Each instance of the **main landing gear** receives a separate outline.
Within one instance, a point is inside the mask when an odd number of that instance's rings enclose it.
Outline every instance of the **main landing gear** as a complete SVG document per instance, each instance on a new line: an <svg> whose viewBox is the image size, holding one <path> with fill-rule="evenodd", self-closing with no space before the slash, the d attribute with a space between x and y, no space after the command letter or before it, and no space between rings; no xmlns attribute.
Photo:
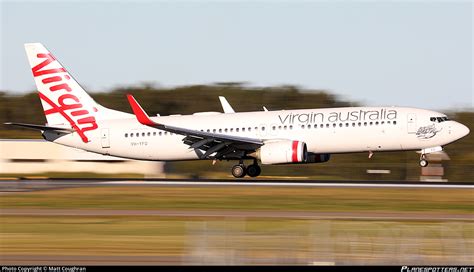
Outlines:
<svg viewBox="0 0 474 272"><path fill-rule="evenodd" d="M426 155L424 154L423 153L420 157L419 165L422 167L424 167L428 166L428 161L426 159Z"/></svg>
<svg viewBox="0 0 474 272"><path fill-rule="evenodd" d="M254 163L246 167L243 163L243 161L240 161L240 163L232 167L232 175L236 178L242 178L246 176L244 175L247 175L251 177L256 177L260 175L261 171L261 169L256 160L255 159Z"/></svg>

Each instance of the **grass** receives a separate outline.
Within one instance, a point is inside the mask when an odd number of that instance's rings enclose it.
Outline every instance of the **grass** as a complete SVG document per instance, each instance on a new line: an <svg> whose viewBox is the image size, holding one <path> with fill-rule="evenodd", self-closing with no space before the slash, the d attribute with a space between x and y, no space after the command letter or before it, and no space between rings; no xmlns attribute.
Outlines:
<svg viewBox="0 0 474 272"><path fill-rule="evenodd" d="M106 260L106 256L159 256L185 264L209 264L222 263L249 264L257 262L300 264L306 264L319 261L341 264L384 264L423 263L432 265L471 263L474 249L474 223L470 221L449 221L355 220L305 220L269 218L239 218L132 216L20 216L6 215L0 216L0 253L5 260L10 256L20 256L26 264L34 256L65 256L71 263L78 264L78 256L94 256L95 260ZM143 209L184 210L240 210L297 211L394 212L400 211L472 214L474 206L473 190L459 189L307 188L273 187L160 187L128 186L124 187L85 187L5 194L0 199L0 207L12 209L44 208L51 209Z"/></svg>
<svg viewBox="0 0 474 272"><path fill-rule="evenodd" d="M246 186L236 187L163 187L126 186L122 187L92 187L72 188L19 193L3 195L0 199L0 208L48 208L61 209L65 208L110 209L156 209L189 210L269 210L304 211L339 211L343 212L360 211L402 211L423 212L472 213L474 209L474 190L468 189L454 189L418 188L412 189L374 188L309 188L271 187L250 187Z"/></svg>
<svg viewBox="0 0 474 272"><path fill-rule="evenodd" d="M474 234L471 223L367 221L329 220L231 219L223 221L218 219L186 218L134 217L109 216L105 217L68 217L36 216L32 217L2 216L1 221L0 249L4 256L12 255L93 256L193 256L202 261L206 254L213 254L213 258L224 258L226 254L239 255L242 259L277 258L296 258L303 262L316 259L322 261L329 256L338 263L351 262L358 260L385 262L391 262L400 254L413 254L413 252L403 252L401 248L406 244L412 244L411 248L416 247L415 253L424 258L431 258L443 262L438 256L452 256L449 262L454 262L474 249ZM462 246L463 252L458 252L458 246Z"/></svg>

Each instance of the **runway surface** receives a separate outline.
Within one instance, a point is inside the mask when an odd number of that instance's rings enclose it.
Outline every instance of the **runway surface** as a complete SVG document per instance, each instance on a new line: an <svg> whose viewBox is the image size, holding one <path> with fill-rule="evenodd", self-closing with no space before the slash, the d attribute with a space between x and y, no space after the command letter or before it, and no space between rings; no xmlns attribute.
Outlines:
<svg viewBox="0 0 474 272"><path fill-rule="evenodd" d="M165 179L108 179L104 178L100 179L71 179L54 178L50 179L32 179L0 180L0 192L16 192L55 189L74 187L97 186L173 186L188 187L211 186L262 186L285 187L313 187L336 188L433 188L456 189L474 189L474 184L455 182L418 182L396 181L337 181L301 180L294 181L273 179L267 179L263 180L259 179Z"/></svg>

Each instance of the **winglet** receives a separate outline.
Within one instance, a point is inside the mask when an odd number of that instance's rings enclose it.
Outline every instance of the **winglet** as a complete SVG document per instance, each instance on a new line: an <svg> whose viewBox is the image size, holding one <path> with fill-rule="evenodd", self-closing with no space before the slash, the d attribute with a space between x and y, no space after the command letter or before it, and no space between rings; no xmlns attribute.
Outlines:
<svg viewBox="0 0 474 272"><path fill-rule="evenodd" d="M149 126L154 126L158 125L158 124L152 121L147 114L131 94L127 94L127 98L130 105L137 119L141 124Z"/></svg>
<svg viewBox="0 0 474 272"><path fill-rule="evenodd" d="M221 103L222 107L224 111L224 113L235 113L234 109L232 107L228 102L225 97L221 96L219 96L219 99Z"/></svg>

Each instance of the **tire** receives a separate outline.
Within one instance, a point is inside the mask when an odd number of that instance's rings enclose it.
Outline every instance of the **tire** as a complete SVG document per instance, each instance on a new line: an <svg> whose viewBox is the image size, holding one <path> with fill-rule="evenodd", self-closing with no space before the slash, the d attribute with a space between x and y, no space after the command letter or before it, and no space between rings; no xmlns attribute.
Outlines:
<svg viewBox="0 0 474 272"><path fill-rule="evenodd" d="M232 175L236 178L242 178L246 175L246 171L245 166L241 165L236 165L232 167Z"/></svg>
<svg viewBox="0 0 474 272"><path fill-rule="evenodd" d="M428 161L424 159L421 159L419 163L419 164L421 167L425 167L428 166Z"/></svg>
<svg viewBox="0 0 474 272"><path fill-rule="evenodd" d="M261 171L261 170L260 166L256 164L252 164L247 167L247 175L249 175L251 177L256 177L260 175Z"/></svg>

